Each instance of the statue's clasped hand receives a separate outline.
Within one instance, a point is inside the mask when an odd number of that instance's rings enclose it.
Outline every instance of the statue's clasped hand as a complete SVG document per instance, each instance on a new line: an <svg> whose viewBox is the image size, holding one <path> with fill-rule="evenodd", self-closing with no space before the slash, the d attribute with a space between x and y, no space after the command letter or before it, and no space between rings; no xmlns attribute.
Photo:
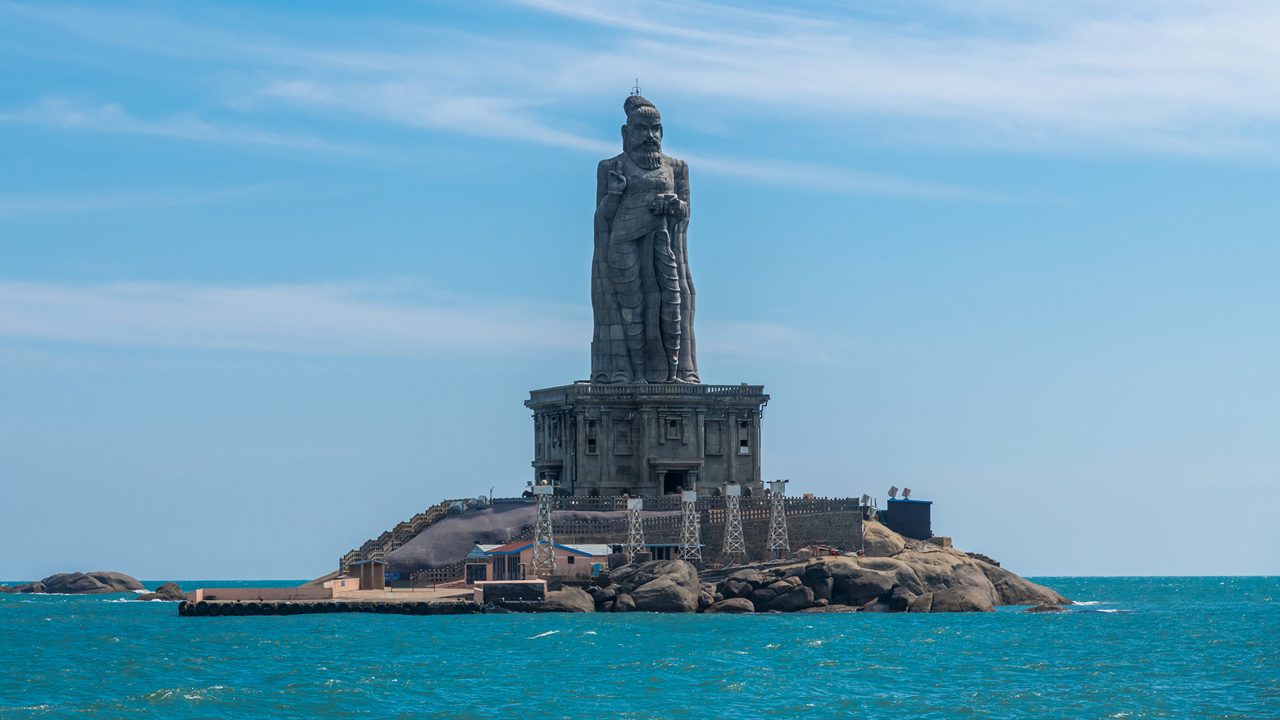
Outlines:
<svg viewBox="0 0 1280 720"><path fill-rule="evenodd" d="M667 193L663 193L658 195L650 204L650 209L654 214L663 215L682 216L684 211L684 204L675 194Z"/></svg>

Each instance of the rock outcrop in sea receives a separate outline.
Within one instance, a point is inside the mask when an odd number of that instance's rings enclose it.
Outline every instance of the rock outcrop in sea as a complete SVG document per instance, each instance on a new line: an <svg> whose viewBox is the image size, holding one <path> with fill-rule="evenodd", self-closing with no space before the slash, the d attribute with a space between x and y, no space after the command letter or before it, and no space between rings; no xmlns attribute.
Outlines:
<svg viewBox="0 0 1280 720"><path fill-rule="evenodd" d="M73 572L69 573L57 573L37 582L27 583L5 588L3 592L22 593L75 594L101 594L127 592L145 589L137 579L123 573L107 571L96 571L88 573Z"/></svg>
<svg viewBox="0 0 1280 720"><path fill-rule="evenodd" d="M176 583L169 582L161 585L152 592L139 595L136 600L145 601L157 600L170 601L181 601L186 599L186 595Z"/></svg>
<svg viewBox="0 0 1280 720"><path fill-rule="evenodd" d="M810 560L754 565L731 571L713 583L702 580L693 566L681 560L662 560L616 567L603 582L587 589L596 611L705 612L713 613L780 612L982 612L1001 605L1058 606L1071 602L1050 588L1033 583L997 565L951 548L909 540L874 521L867 525L864 555L823 557ZM584 609L581 596L575 595L575 611Z"/></svg>

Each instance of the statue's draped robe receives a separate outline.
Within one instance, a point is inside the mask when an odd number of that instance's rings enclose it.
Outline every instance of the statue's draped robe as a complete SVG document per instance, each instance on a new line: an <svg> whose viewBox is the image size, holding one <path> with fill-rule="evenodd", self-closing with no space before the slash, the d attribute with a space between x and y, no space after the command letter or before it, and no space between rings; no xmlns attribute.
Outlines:
<svg viewBox="0 0 1280 720"><path fill-rule="evenodd" d="M687 210L683 217L654 214L649 207L659 194L672 193L688 206L690 200L687 163L662 155L660 166L651 170L639 166L624 153L600 162L598 167L592 290L595 329L592 347L592 383L636 381L661 382L667 379L674 361L676 378L688 382L699 382L693 324L695 293L687 261ZM628 178L626 188L617 199L617 210L610 219L603 211L610 171L616 167Z"/></svg>

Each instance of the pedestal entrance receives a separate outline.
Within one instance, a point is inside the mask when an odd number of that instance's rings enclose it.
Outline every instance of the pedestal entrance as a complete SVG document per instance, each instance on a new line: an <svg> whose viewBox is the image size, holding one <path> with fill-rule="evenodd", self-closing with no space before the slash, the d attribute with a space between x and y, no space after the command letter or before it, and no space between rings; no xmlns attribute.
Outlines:
<svg viewBox="0 0 1280 720"><path fill-rule="evenodd" d="M581 496L612 495L651 496L675 493L696 483L700 495L712 495L723 483L734 482L757 492L762 490L759 459L762 411L769 399L762 386L681 384L576 384L533 391L525 405L534 412L535 448L533 463L535 481L550 480L564 493Z"/></svg>
<svg viewBox="0 0 1280 720"><path fill-rule="evenodd" d="M667 471L659 470L658 473L662 490L662 494L674 494L680 492L689 486L687 479L687 472L683 471Z"/></svg>

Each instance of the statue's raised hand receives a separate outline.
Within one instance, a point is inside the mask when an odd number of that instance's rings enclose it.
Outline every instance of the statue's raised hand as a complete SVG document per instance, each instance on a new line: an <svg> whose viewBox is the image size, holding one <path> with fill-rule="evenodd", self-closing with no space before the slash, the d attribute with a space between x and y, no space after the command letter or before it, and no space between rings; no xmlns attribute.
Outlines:
<svg viewBox="0 0 1280 720"><path fill-rule="evenodd" d="M609 171L607 181L607 192L612 194L617 193L621 193L627 188L627 179L625 175L622 171L621 161L615 161L612 167Z"/></svg>

